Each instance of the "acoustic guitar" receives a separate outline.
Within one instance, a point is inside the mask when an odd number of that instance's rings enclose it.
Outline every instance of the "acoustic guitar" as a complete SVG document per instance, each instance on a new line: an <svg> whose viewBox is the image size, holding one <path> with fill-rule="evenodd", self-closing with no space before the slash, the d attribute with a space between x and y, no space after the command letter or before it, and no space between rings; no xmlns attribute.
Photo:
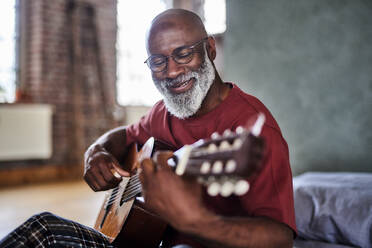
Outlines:
<svg viewBox="0 0 372 248"><path fill-rule="evenodd" d="M249 189L248 178L258 171L257 160L247 153L253 141L258 141L262 146L262 140L257 138L261 130L264 120L263 114L259 116L253 127L249 132L242 128L237 128L236 132L226 131L221 135L214 133L210 140L201 140L191 145L187 145L176 151L172 159L168 160L169 166L173 167L176 174L180 176L197 177L198 181L206 186L208 194L212 196L220 195L226 197L233 195L244 195ZM147 211L141 194L141 186L138 173L128 178L124 178L117 187L107 192L102 206L95 223L94 228L104 234L115 245L125 245L125 247L159 247L162 237L167 225L161 218L151 212ZM131 146L126 160L126 168L134 169L139 167L139 163L143 158L151 157L154 150L155 138L150 138L139 151L136 143Z"/></svg>

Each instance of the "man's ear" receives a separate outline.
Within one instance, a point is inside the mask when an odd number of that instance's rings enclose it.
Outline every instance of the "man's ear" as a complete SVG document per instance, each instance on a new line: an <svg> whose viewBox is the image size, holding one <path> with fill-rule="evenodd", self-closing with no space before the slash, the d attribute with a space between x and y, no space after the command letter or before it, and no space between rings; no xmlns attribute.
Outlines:
<svg viewBox="0 0 372 248"><path fill-rule="evenodd" d="M211 36L209 36L207 42L207 46L206 46L208 54L209 59L212 61L214 61L216 57L216 52L215 39Z"/></svg>

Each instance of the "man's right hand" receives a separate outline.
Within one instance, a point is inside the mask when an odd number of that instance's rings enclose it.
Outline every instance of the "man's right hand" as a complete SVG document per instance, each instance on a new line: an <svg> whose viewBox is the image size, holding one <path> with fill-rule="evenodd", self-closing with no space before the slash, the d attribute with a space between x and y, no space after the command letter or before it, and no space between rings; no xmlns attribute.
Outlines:
<svg viewBox="0 0 372 248"><path fill-rule="evenodd" d="M88 185L95 191L101 191L110 189L116 187L120 182L122 180L121 177L126 177L130 176L130 173L122 169L119 163L112 154L111 154L104 148L98 144L94 144L89 147L85 153L84 166L84 178Z"/></svg>

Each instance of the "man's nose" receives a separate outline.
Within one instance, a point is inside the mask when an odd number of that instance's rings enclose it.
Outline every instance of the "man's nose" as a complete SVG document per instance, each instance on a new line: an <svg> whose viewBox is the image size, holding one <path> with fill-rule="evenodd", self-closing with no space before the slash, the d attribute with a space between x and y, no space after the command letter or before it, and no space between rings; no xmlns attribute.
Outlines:
<svg viewBox="0 0 372 248"><path fill-rule="evenodd" d="M179 76L180 75L185 72L185 67L181 64L176 63L172 57L169 57L167 67L166 73L168 78L175 78Z"/></svg>

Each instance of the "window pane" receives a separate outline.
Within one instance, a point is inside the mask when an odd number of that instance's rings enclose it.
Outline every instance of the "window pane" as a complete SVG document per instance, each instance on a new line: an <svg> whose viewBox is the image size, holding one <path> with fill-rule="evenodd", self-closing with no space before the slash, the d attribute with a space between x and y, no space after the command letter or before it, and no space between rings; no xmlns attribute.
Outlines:
<svg viewBox="0 0 372 248"><path fill-rule="evenodd" d="M0 25L0 52L1 56L0 63L0 102L13 102L15 94L15 0L0 0L0 14L1 18Z"/></svg>
<svg viewBox="0 0 372 248"><path fill-rule="evenodd" d="M206 29L209 34L216 34L225 32L226 28L226 0L205 0L204 3L204 9L205 25Z"/></svg>
<svg viewBox="0 0 372 248"><path fill-rule="evenodd" d="M130 0L118 0L118 41L117 45L118 57L118 79L117 83L118 99L119 104L126 105L153 105L156 101L162 99L153 83L150 70L144 62L147 57L147 53L145 47L145 37L146 31L150 24L152 19L158 14L166 9L165 3L160 0L138 0L134 1Z"/></svg>

